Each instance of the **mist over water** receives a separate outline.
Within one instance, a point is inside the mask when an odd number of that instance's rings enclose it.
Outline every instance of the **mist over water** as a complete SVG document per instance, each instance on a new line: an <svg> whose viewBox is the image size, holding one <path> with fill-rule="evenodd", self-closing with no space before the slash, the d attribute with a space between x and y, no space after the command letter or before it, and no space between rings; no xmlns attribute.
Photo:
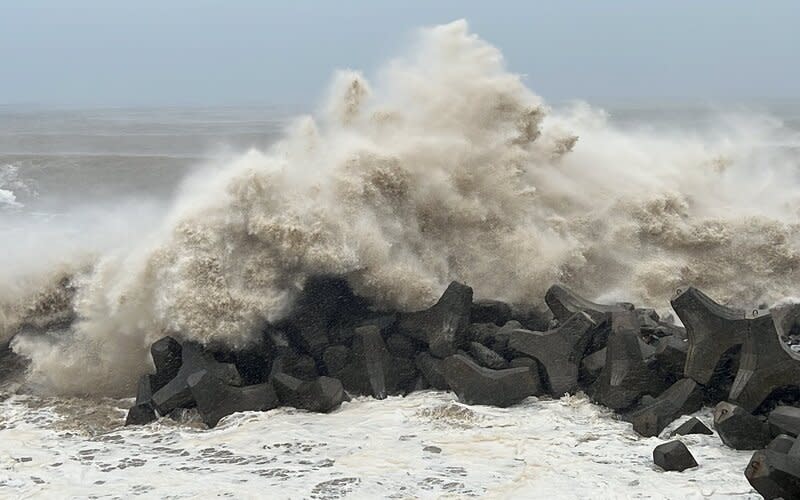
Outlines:
<svg viewBox="0 0 800 500"><path fill-rule="evenodd" d="M12 166L0 171L0 212L13 237L0 264L0 339L9 340L30 317L69 309L76 321L47 333L19 333L10 341L14 351L30 359L29 382L43 391L61 394L130 394L136 377L148 368L148 345L165 334L237 348L251 343L264 324L285 314L307 277L320 273L345 275L355 291L381 306L412 310L430 305L453 279L471 285L477 297L539 304L548 286L558 281L600 300L624 300L665 310L676 287L692 282L722 302L746 306L797 296L800 260L800 132L772 115L753 113L716 113L710 123L686 128L682 118L665 126L646 126L637 118L620 125L602 110L582 103L550 109L522 78L507 71L500 51L469 32L465 21L421 30L412 47L368 79L356 71L344 71L334 76L326 102L317 114L293 119L277 142L241 153L223 152L196 159L196 150L171 152L169 174L126 171L119 184L146 178L139 193L108 196L93 204L71 199L61 222L30 222L28 207L55 201L24 192L24 171ZM177 172L187 176L176 193L157 191L176 182L157 182ZM63 228L77 231L86 238L65 238ZM41 245L19 243L28 234ZM165 165L158 157L141 165Z"/></svg>

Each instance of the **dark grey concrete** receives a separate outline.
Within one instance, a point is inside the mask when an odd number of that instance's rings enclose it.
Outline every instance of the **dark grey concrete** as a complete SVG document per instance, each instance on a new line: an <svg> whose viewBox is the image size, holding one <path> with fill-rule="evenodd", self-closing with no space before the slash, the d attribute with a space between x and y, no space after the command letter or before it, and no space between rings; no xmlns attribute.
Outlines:
<svg viewBox="0 0 800 500"><path fill-rule="evenodd" d="M674 430L673 435L684 435L697 434L712 435L713 431L709 428L701 421L697 417L692 417L689 419Z"/></svg>
<svg viewBox="0 0 800 500"><path fill-rule="evenodd" d="M366 379L370 394L377 399L385 399L388 393L387 384L388 372L392 369L391 362L391 355L388 350L381 335L379 327L375 326L364 326L356 329L352 348L353 354L359 369Z"/></svg>
<svg viewBox="0 0 800 500"><path fill-rule="evenodd" d="M338 408L346 398L342 384L338 379L327 377L321 377L314 381L304 381L280 372L272 380L273 386L282 404L296 408L316 412L328 413Z"/></svg>
<svg viewBox="0 0 800 500"><path fill-rule="evenodd" d="M530 396L535 395L538 385L529 368L511 368L503 370L493 370L482 367L466 356L458 354L444 359L444 375L447 383L458 396L460 401L467 404L478 404L505 407L512 405Z"/></svg>
<svg viewBox="0 0 800 500"><path fill-rule="evenodd" d="M416 342L409 337L399 334L391 334L386 339L386 347L393 356L413 359L420 349Z"/></svg>
<svg viewBox="0 0 800 500"><path fill-rule="evenodd" d="M607 305L594 303L584 298L563 286L559 285L553 285L547 291L545 297L545 301L548 306L557 320L562 323L578 312L584 312L590 316L595 323L599 325L608 319L609 315L614 312L619 312L634 309L628 304L619 304Z"/></svg>
<svg viewBox="0 0 800 500"><path fill-rule="evenodd" d="M473 293L472 288L456 282L452 282L436 304L427 310L400 314L398 322L398 332L426 343L433 355L442 358L452 355L460 348L466 345L467 328L469 324Z"/></svg>
<svg viewBox="0 0 800 500"><path fill-rule="evenodd" d="M754 450L763 448L773 439L766 420L751 414L739 406L729 402L721 402L714 409L714 427L724 444L738 450Z"/></svg>
<svg viewBox="0 0 800 500"><path fill-rule="evenodd" d="M796 438L800 433L800 408L785 406L779 406L769 413L767 420L770 426L771 431L773 435L786 434Z"/></svg>
<svg viewBox="0 0 800 500"><path fill-rule="evenodd" d="M687 340L673 335L669 335L656 339L654 345L655 349L654 358L659 369L664 375L672 378L679 379L684 377L684 371L689 345Z"/></svg>
<svg viewBox="0 0 800 500"><path fill-rule="evenodd" d="M680 472L698 465L688 448L680 441L676 440L661 444L653 450L653 457L654 463L666 471L678 471Z"/></svg>
<svg viewBox="0 0 800 500"><path fill-rule="evenodd" d="M143 404L151 404L153 392L152 387L152 380L154 377L154 375L147 374L141 376L138 383L137 389L137 393L135 403L136 405Z"/></svg>
<svg viewBox="0 0 800 500"><path fill-rule="evenodd" d="M150 350L156 371L152 381L152 390L157 391L163 387L176 376L180 368L182 360L182 348L180 343L172 337L168 336L160 339L152 344Z"/></svg>
<svg viewBox="0 0 800 500"><path fill-rule="evenodd" d="M509 348L536 359L542 366L547 379L546 383L552 395L559 397L576 390L580 363L591 338L591 329L595 326L595 322L585 312L577 312L556 329L545 332L536 332L520 329L512 331L509 340Z"/></svg>
<svg viewBox="0 0 800 500"><path fill-rule="evenodd" d="M687 377L674 384L660 395L651 403L639 408L626 417L633 425L634 430L642 436L650 437L659 435L663 429L679 416L697 411L702 407L703 397L701 389L695 381Z"/></svg>
<svg viewBox="0 0 800 500"><path fill-rule="evenodd" d="M415 359L416 366L425 379L432 388L440 390L447 390L449 387L444 376L444 372L443 361L430 355L428 352L420 352Z"/></svg>
<svg viewBox="0 0 800 500"><path fill-rule="evenodd" d="M481 300L473 303L471 307L470 318L470 323L492 323L501 326L512 319L512 309L510 305L504 302L495 300Z"/></svg>
<svg viewBox="0 0 800 500"><path fill-rule="evenodd" d="M134 425L145 425L158 419L153 408L150 404L137 404L130 408L126 418L125 426Z"/></svg>
<svg viewBox="0 0 800 500"><path fill-rule="evenodd" d="M315 380L319 375L315 359L307 354L300 354L293 349L289 349L273 360L269 377L271 378L278 373L284 373L303 380Z"/></svg>
<svg viewBox="0 0 800 500"><path fill-rule="evenodd" d="M727 351L744 343L750 322L744 311L722 306L694 287L679 290L671 301L671 305L685 326L689 341L684 374L702 384L707 384L711 380L715 368Z"/></svg>
<svg viewBox="0 0 800 500"><path fill-rule="evenodd" d="M368 307L364 300L355 296L346 280L335 276L317 276L307 279L290 315L287 319L280 323L280 328L286 331L292 343L317 360L321 360L324 350L332 343L329 333L339 325L351 323L368 314Z"/></svg>
<svg viewBox="0 0 800 500"><path fill-rule="evenodd" d="M779 434L767 445L766 449L774 451L781 453L788 454L794 446L796 438L785 434Z"/></svg>
<svg viewBox="0 0 800 500"><path fill-rule="evenodd" d="M800 355L792 352L780 338L784 330L783 314L790 308L776 308L772 314L765 311L756 310L748 314L750 328L746 335L738 371L730 391L730 399L749 411L755 411L776 389L785 389L790 387L796 389L800 386Z"/></svg>
<svg viewBox="0 0 800 500"><path fill-rule="evenodd" d="M624 410L630 408L644 395L660 394L669 384L648 361L645 355L652 351L652 347L646 345L640 338L638 321L633 311L613 312L611 320L612 332L608 339L606 358L606 363L593 387L593 396L596 401L615 410ZM643 348L650 351L643 353Z"/></svg>
<svg viewBox="0 0 800 500"><path fill-rule="evenodd" d="M499 354L482 344L475 342L470 342L469 347L469 353L472 358L482 366L492 369L498 370L502 369L509 368L509 362Z"/></svg>
<svg viewBox="0 0 800 500"><path fill-rule="evenodd" d="M800 498L800 458L773 450L760 450L755 452L745 471L745 476L753 488L766 499L773 499L782 498L786 500Z"/></svg>
<svg viewBox="0 0 800 500"><path fill-rule="evenodd" d="M211 427L215 427L221 418L234 413L244 411L264 411L275 408L280 404L271 383L264 383L242 387L230 386L215 377L205 370L201 370L190 375L187 380L188 385L199 412L205 424Z"/></svg>
<svg viewBox="0 0 800 500"><path fill-rule="evenodd" d="M579 383L586 388L596 380L604 368L606 361L607 347L586 356L582 359L579 374Z"/></svg>
<svg viewBox="0 0 800 500"><path fill-rule="evenodd" d="M165 415L176 408L189 408L195 405L187 380L191 374L204 370L229 385L239 386L243 383L234 364L216 362L213 356L196 343L182 343L181 365L176 376L163 387L154 393L152 399L153 405L160 415Z"/></svg>
<svg viewBox="0 0 800 500"><path fill-rule="evenodd" d="M341 373L352 361L350 348L343 345L334 345L327 348L323 355L323 362L328 374L336 378L338 378L337 374Z"/></svg>

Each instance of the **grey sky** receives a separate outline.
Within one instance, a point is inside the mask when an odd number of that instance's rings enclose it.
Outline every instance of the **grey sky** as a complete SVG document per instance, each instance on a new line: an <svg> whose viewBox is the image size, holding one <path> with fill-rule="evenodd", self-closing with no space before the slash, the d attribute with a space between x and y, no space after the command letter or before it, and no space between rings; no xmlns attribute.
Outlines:
<svg viewBox="0 0 800 500"><path fill-rule="evenodd" d="M0 103L32 103L70 105L122 105L287 103L302 104L318 100L334 68L349 67L368 71L401 49L414 28L466 17L473 31L502 49L511 70L528 75L528 84L548 99L584 98L619 99L678 98L725 100L799 97L800 2L794 1L569 1L537 2L483 1L276 1L146 0L128 1L0 0Z"/></svg>

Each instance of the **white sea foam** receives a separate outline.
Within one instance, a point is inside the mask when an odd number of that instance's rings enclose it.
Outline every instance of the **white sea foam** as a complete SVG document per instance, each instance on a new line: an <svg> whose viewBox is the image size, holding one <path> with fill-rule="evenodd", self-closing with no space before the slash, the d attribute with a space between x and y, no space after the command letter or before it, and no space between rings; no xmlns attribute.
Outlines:
<svg viewBox="0 0 800 500"><path fill-rule="evenodd" d="M148 344L167 332L202 341L241 346L250 342L264 321L281 317L308 276L319 273L344 274L356 291L384 306L412 309L430 305L452 279L474 286L476 296L539 303L548 285L560 281L584 293L664 308L675 287L690 281L720 300L745 305L775 301L796 293L800 275L800 184L797 158L763 145L791 141L779 120L758 116L727 116L709 131L622 130L610 124L603 112L580 103L560 111L550 111L519 77L507 71L499 51L468 31L465 21L424 29L406 54L386 64L370 82L359 72L343 71L335 77L328 100L317 115L298 118L278 143L266 151L250 151L230 163L207 169L188 181L163 224L123 248L103 253L89 272L76 275L74 307L79 319L70 332L57 338L19 335L13 340L13 350L31 359L31 381L60 394L131 394L134 379L147 368Z"/></svg>
<svg viewBox="0 0 800 500"><path fill-rule="evenodd" d="M17 199L14 189L25 189L28 187L18 178L18 169L13 165L8 164L4 165L0 165L0 210L7 209L12 209L19 208L23 206Z"/></svg>
<svg viewBox="0 0 800 500"><path fill-rule="evenodd" d="M426 392L380 400L359 397L328 416L283 408L263 413L233 414L211 431L176 425L165 420L142 427L106 429L102 425L121 425L124 412L106 404L58 406L57 402L14 396L0 404L0 496L18 498L58 496L62 498L96 497L188 498L222 496L241 498L466 498L514 498L534 496L545 498L759 498L742 474L752 453L722 447L718 436L692 435L681 437L700 465L680 473L662 471L652 463L652 449L663 441L658 438L643 438L634 433L629 424L611 418L609 412L579 395L556 400L529 399L509 409L460 405L451 394ZM709 424L710 411L696 415ZM684 419L680 419L663 432L665 436Z"/></svg>

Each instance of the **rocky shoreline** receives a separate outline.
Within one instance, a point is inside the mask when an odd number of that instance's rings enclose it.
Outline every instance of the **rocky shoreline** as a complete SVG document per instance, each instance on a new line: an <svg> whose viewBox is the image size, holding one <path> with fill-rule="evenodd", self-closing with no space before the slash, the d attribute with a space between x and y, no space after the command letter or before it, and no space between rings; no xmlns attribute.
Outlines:
<svg viewBox="0 0 800 500"><path fill-rule="evenodd" d="M597 403L612 409L641 436L659 436L674 419L714 405L714 427L724 445L741 450L756 450L744 473L751 485L766 498L796 498L800 496L800 443L795 444L800 425L800 358L788 345L800 326L800 305L742 311L722 306L695 288L678 289L670 304L686 328L660 318L655 311L625 303L595 304L556 284L545 295L546 310L494 301L473 301L472 288L454 281L432 308L412 313L374 310L366 299L356 296L342 278L319 277L309 280L292 313L284 321L265 327L257 345L235 351L164 337L150 347L156 373L141 375L135 405L130 409L126 424L143 424L187 410L196 411L207 426L214 427L221 418L239 411L266 411L283 405L316 412L331 412L352 395L366 395L379 399L429 388L454 391L462 403L508 407L530 396L557 397L583 390ZM698 465L688 448L679 439L658 445L653 452L654 462L663 469L681 471ZM712 432L695 418L675 429L673 436Z"/></svg>

